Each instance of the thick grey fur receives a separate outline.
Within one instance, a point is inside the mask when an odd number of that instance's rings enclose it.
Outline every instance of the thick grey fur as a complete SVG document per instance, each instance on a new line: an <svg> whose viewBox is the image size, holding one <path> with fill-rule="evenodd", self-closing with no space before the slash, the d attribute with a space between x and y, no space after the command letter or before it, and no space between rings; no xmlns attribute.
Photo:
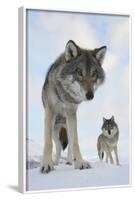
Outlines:
<svg viewBox="0 0 135 200"><path fill-rule="evenodd" d="M68 134L67 120L66 119L67 113L76 113L79 104L83 101L92 100L97 87L103 83L105 79L105 74L102 65L106 51L106 46L101 47L93 50L80 48L73 40L69 40L66 45L65 50L56 60L50 67L48 71L43 85L42 94L42 100L44 108L48 107L52 110L53 114L53 120L54 124L53 129L54 134L53 136L55 141L60 138L57 135L61 127L66 128Z"/></svg>

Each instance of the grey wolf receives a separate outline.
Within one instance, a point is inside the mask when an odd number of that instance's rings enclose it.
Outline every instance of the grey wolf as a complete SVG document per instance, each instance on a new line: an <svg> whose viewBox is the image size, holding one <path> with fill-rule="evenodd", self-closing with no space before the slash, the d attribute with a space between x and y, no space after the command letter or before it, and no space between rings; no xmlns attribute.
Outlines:
<svg viewBox="0 0 135 200"><path fill-rule="evenodd" d="M91 167L89 163L83 159L81 154L78 140L77 127L77 117L76 115L78 106L82 101L86 101L94 99L94 94L98 86L102 84L105 78L105 74L102 65L106 52L106 46L91 50L81 48L73 41L71 40L67 42L64 53L61 54L51 66L48 71L43 87L42 92L42 100L45 111L45 140L43 154L43 158L41 170L42 173L47 173L54 169L54 164L58 164L62 148L64 150L68 146L68 150L67 163L74 163L75 169L85 169ZM52 156L52 149L53 145L52 140L54 140L56 148L56 159L53 163Z"/></svg>
<svg viewBox="0 0 135 200"><path fill-rule="evenodd" d="M114 162L112 155L112 152L113 150L116 158L116 164L119 165L119 161L118 154L117 145L119 137L119 131L118 126L115 121L114 118L114 116L113 116L109 119L107 119L103 118L102 133L98 138L97 147L99 158L101 160L102 160L104 156L104 151L106 154L106 161L108 164L108 159L109 157L110 161L112 165Z"/></svg>

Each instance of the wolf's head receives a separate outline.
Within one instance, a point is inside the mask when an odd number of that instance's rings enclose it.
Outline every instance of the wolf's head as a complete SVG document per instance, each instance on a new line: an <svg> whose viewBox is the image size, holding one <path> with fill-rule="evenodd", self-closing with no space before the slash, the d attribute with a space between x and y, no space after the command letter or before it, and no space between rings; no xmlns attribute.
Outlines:
<svg viewBox="0 0 135 200"><path fill-rule="evenodd" d="M105 46L92 50L83 49L78 46L71 40L67 43L64 54L65 60L65 65L61 73L62 80L63 86L64 87L69 91L71 96L80 102L84 100L92 100L94 97L94 93L98 86L102 84L104 80L105 76L104 71L102 67L102 65L106 52L106 46Z"/></svg>
<svg viewBox="0 0 135 200"><path fill-rule="evenodd" d="M109 119L107 119L103 117L103 123L102 128L103 134L107 137L113 137L114 135L118 133L118 128L116 123L114 119L114 116L113 116Z"/></svg>

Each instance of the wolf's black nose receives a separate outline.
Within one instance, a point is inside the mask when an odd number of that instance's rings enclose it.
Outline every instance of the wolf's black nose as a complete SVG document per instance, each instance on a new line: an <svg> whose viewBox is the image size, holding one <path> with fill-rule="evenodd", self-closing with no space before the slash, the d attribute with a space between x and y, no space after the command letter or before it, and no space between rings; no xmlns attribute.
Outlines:
<svg viewBox="0 0 135 200"><path fill-rule="evenodd" d="M89 100L91 100L95 97L94 96L93 92L87 92L86 94L86 98Z"/></svg>

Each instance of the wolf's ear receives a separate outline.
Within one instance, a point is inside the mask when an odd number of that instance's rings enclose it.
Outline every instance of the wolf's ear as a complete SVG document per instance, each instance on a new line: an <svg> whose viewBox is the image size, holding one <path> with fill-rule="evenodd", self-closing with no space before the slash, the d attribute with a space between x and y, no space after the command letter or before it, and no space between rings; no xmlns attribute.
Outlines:
<svg viewBox="0 0 135 200"><path fill-rule="evenodd" d="M111 119L111 121L114 121L114 116L112 116Z"/></svg>
<svg viewBox="0 0 135 200"><path fill-rule="evenodd" d="M103 122L107 121L106 120L103 116Z"/></svg>
<svg viewBox="0 0 135 200"><path fill-rule="evenodd" d="M76 45L74 41L70 40L69 40L66 45L65 52L65 58L66 62L68 62L72 59L77 57L78 56L80 51L78 46Z"/></svg>
<svg viewBox="0 0 135 200"><path fill-rule="evenodd" d="M101 66L102 64L106 53L107 47L105 46L103 46L99 48L94 50L94 54Z"/></svg>

